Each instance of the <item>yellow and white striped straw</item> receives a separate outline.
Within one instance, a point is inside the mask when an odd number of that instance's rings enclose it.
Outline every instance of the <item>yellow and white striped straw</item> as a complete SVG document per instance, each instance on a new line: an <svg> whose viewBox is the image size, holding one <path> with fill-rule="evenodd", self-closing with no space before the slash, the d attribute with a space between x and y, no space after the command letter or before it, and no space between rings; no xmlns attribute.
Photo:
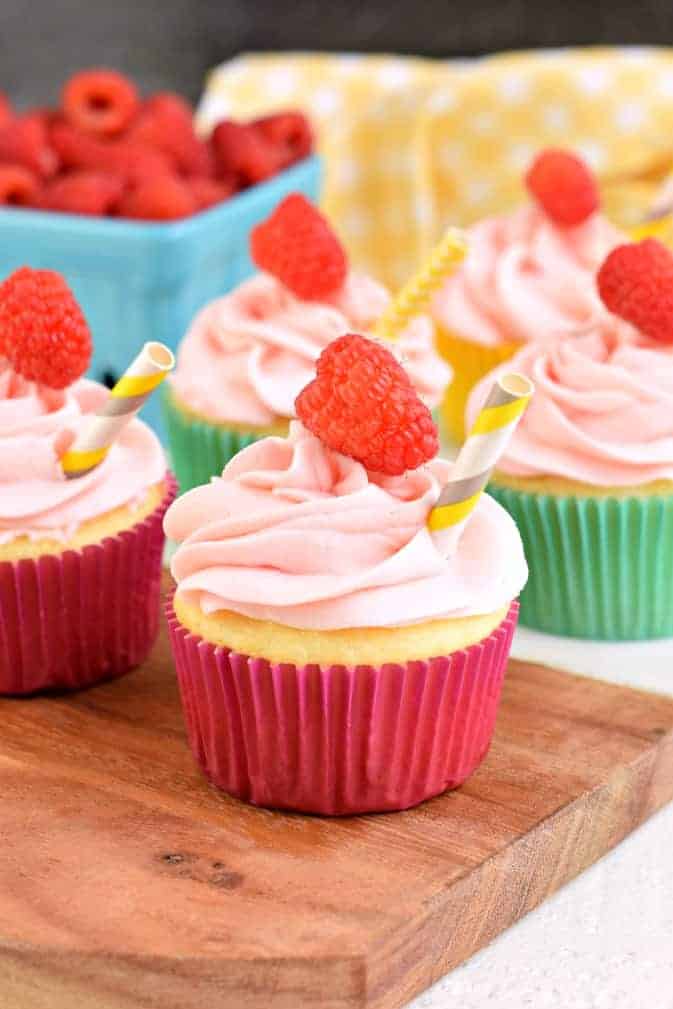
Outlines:
<svg viewBox="0 0 673 1009"><path fill-rule="evenodd" d="M158 342L147 342L111 391L109 397L98 412L61 459L62 470L68 479L80 478L90 472L103 462L115 441L123 429L142 407L150 395L172 370L175 363L174 357L169 348Z"/></svg>
<svg viewBox="0 0 673 1009"><path fill-rule="evenodd" d="M399 291L373 329L373 335L391 341L396 340L406 328L411 320L426 309L432 295L453 272L460 266L467 252L467 245L464 235L457 229L451 228L430 254L426 262L416 275Z"/></svg>
<svg viewBox="0 0 673 1009"><path fill-rule="evenodd" d="M509 373L501 376L494 384L488 397L460 451L452 469L450 481L446 484L428 518L428 526L431 531L445 533L441 540L442 550L451 553L455 548L462 532L485 488L492 472L522 416L534 391L533 383L526 377L517 373Z"/></svg>

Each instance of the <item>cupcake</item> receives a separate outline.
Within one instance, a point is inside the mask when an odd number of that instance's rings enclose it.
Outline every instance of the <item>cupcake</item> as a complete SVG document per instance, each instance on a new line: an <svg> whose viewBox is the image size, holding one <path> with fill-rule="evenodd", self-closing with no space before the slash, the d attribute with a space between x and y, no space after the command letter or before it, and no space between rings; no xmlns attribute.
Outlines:
<svg viewBox="0 0 673 1009"><path fill-rule="evenodd" d="M173 464L183 492L222 472L223 466L244 446L271 434L286 435L297 395L313 375L318 356L326 345L351 329L367 331L381 315L391 299L385 288L363 273L348 269L345 253L324 217L303 196L291 195L280 204L270 219L252 232L251 253L262 271L227 295L206 306L195 319L180 345L177 367L164 396L165 415ZM416 317L394 345L423 401L432 409L440 404L451 371L434 350L434 327L428 317Z"/></svg>
<svg viewBox="0 0 673 1009"><path fill-rule="evenodd" d="M484 220L468 230L468 254L460 270L451 276L432 300L432 315L436 325L438 349L454 369L454 377L441 409L447 432L459 442L465 436L464 415L468 393L481 377L531 341L545 341L561 330L579 327L592 318L600 305L594 282L596 270L609 251L624 239L599 211L598 188L589 170L578 158L566 152L550 150L540 154L525 177L532 201L510 214Z"/></svg>
<svg viewBox="0 0 673 1009"><path fill-rule="evenodd" d="M164 512L174 496L175 482L167 471L163 452L153 432L139 420L130 421L102 463L79 479L67 479L58 461L109 395L103 387L80 378L88 364L91 351L89 330L76 302L59 274L22 268L0 285L0 693L20 695L45 689L83 687L126 672L145 658L157 634Z"/></svg>
<svg viewBox="0 0 673 1009"><path fill-rule="evenodd" d="M499 462L489 489L493 497L509 511L520 529L531 574L521 598L521 622L527 626L558 635L607 640L636 640L673 636L673 352L673 256L655 240L619 247L610 254L599 274L599 286L607 305L624 317L605 311L581 331L562 335L545 345L529 344L508 364L536 382L536 397ZM468 403L468 421L476 414L494 374L475 388Z"/></svg>
<svg viewBox="0 0 673 1009"><path fill-rule="evenodd" d="M463 782L483 760L490 743L526 568L520 538L512 519L491 499L483 494L454 552L447 556L441 533L430 533L427 520L449 476L452 465L436 457L439 437L431 417L389 349L350 333L335 340L319 357L317 377L300 395L287 437L269 436L242 450L217 478L179 498L166 513L165 532L179 544L171 565L177 588L168 608L170 635L193 755L210 780L228 793L258 805L334 815L407 808Z"/></svg>

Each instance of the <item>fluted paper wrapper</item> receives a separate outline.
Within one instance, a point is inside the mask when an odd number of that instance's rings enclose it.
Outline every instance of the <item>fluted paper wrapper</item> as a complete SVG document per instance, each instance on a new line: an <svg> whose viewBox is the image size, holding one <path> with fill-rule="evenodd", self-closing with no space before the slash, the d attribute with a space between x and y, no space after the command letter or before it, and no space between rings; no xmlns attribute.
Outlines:
<svg viewBox="0 0 673 1009"><path fill-rule="evenodd" d="M228 429L224 426L213 424L188 416L175 405L169 392L165 392L162 398L162 408L168 436L168 441L172 466L178 480L181 493L210 481L211 477L220 475L225 466L240 450L258 440L265 435Z"/></svg>
<svg viewBox="0 0 673 1009"><path fill-rule="evenodd" d="M442 418L447 435L456 442L462 442L465 436L465 411L469 395L472 389L486 374L511 357L522 345L515 342L505 342L496 346L486 346L455 336L437 325L436 330L437 348L441 356L450 363L454 373L452 381L447 389L441 408Z"/></svg>
<svg viewBox="0 0 673 1009"><path fill-rule="evenodd" d="M0 694L24 695L50 689L78 689L124 674L145 660L157 636L160 607L160 588L164 539L162 519L178 488L172 475L167 475L167 494L154 512L129 529L91 545L57 555L0 563Z"/></svg>
<svg viewBox="0 0 673 1009"><path fill-rule="evenodd" d="M279 664L230 652L191 633L177 621L171 599L167 605L170 638L179 680L188 734L194 756L208 778L223 791L256 805L330 815L339 815L405 809L464 782L483 760L490 745L518 608L513 602L506 619L488 638L462 651L424 661L358 667Z"/></svg>
<svg viewBox="0 0 673 1009"><path fill-rule="evenodd" d="M519 491L493 483L488 492L510 513L519 527L530 571L528 582L520 598L520 621L527 626L556 635L601 640L642 640L673 636L673 496L660 495L624 498L555 496Z"/></svg>

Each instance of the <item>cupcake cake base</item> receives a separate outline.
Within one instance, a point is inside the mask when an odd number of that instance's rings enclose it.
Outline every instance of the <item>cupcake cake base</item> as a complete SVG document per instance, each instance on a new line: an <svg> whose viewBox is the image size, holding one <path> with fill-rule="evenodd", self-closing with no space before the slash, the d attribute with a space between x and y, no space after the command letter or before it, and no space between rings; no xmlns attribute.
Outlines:
<svg viewBox="0 0 673 1009"><path fill-rule="evenodd" d="M195 758L208 778L223 791L256 805L332 815L406 809L465 781L484 758L490 744L519 604L513 603L504 621L484 640L451 655L384 666L299 666L253 658L213 645L186 629L176 618L171 598L167 605L170 639L176 665L190 744Z"/></svg>
<svg viewBox="0 0 673 1009"><path fill-rule="evenodd" d="M520 619L523 626L561 636L611 641L636 641L673 637L673 493L636 494L629 496L555 494L525 490L496 481L489 485L489 493L510 513L519 528L529 566L529 580L520 597Z"/></svg>
<svg viewBox="0 0 673 1009"><path fill-rule="evenodd" d="M241 425L211 422L188 411L179 404L170 390L166 388L162 396L163 417L167 432L171 463L177 478L181 493L208 482L215 475L219 476L227 463L242 449L256 441L271 434L285 435L289 422L281 419L272 427L247 428Z"/></svg>
<svg viewBox="0 0 673 1009"><path fill-rule="evenodd" d="M110 536L77 549L0 562L0 694L25 695L44 690L73 690L122 675L144 661L157 636L160 607L161 562L164 539L162 528L163 515L176 494L177 486L172 474L167 476L162 502L145 518Z"/></svg>

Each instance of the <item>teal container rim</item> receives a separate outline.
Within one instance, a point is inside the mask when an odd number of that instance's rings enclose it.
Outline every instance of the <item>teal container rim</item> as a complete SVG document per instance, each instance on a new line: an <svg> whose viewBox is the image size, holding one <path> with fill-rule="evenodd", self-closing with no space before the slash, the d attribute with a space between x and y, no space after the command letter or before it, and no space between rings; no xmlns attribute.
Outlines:
<svg viewBox="0 0 673 1009"><path fill-rule="evenodd" d="M319 155L313 154L265 181L243 190L216 206L196 213L187 218L166 222L145 222L126 219L4 207L0 208L0 229L4 223L10 223L18 229L41 229L48 232L62 232L67 229L73 236L85 239L98 239L102 237L135 240L146 240L161 237L178 241L183 238L193 236L205 225L215 225L222 221L231 224L232 218L245 214L259 202L264 202L273 189L282 186L284 194L295 178L299 180L308 172L321 168L322 162Z"/></svg>

